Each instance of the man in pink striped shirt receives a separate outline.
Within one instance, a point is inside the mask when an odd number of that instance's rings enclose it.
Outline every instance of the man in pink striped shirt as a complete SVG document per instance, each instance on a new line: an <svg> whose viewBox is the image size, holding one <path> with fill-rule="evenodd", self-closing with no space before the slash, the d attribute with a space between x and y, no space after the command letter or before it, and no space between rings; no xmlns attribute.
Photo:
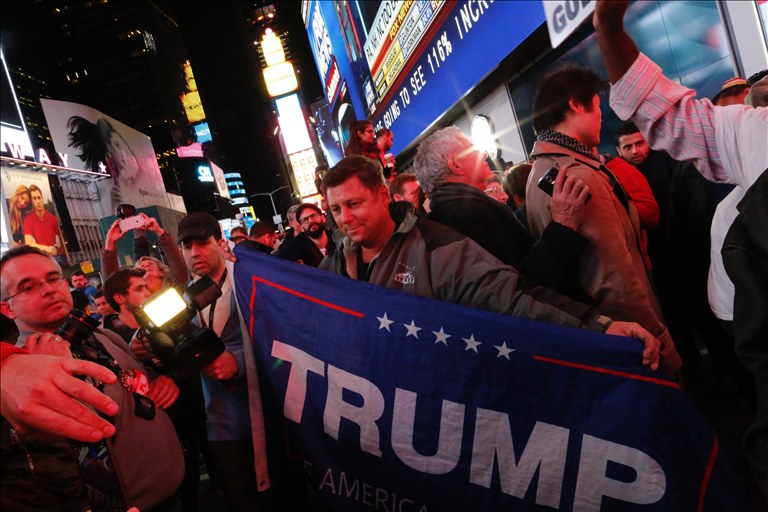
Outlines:
<svg viewBox="0 0 768 512"><path fill-rule="evenodd" d="M710 302L717 316L729 315L733 319L734 288L723 266L720 251L726 233L738 214L737 206L749 188L768 167L768 110L761 101L766 97L757 92L768 86L768 76L753 85L750 105L715 106L708 99L694 100L695 92L664 77L659 66L641 53L624 29L623 20L629 0L598 0L595 8L594 23L602 55L611 83L610 105L622 120L632 119L653 149L666 150L674 159L692 161L700 173L710 181L736 184L736 188L718 205L712 225L712 267L710 271ZM768 364L768 353L764 345L740 339L736 332L736 350L741 360L755 376L758 390L758 417L745 436L745 449L764 492L768 495L768 377L765 369Z"/></svg>

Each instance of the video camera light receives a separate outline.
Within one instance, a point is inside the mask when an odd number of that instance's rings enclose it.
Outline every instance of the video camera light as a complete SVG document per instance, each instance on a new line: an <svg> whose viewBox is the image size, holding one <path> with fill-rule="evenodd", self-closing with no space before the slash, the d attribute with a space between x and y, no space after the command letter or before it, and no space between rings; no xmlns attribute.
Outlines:
<svg viewBox="0 0 768 512"><path fill-rule="evenodd" d="M160 329L181 313L185 312L187 308L187 304L179 293L174 287L169 289L152 298L141 307L150 320L149 327Z"/></svg>
<svg viewBox="0 0 768 512"><path fill-rule="evenodd" d="M149 340L153 353L179 376L189 375L200 371L218 357L224 350L224 345L220 338L210 329L194 325L192 321L200 310L217 300L221 295L221 289L208 277L203 277L186 289L182 295L175 287L168 289L144 303L134 314L142 328L142 335Z"/></svg>

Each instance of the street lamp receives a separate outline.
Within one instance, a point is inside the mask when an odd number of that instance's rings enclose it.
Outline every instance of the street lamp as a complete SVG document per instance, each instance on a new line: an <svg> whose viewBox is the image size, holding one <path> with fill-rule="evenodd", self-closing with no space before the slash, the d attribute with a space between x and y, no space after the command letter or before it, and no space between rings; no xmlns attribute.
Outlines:
<svg viewBox="0 0 768 512"><path fill-rule="evenodd" d="M274 215L276 218L278 215L273 197L273 193L274 194L283 189L290 186L286 185L266 193L260 193L252 194L248 197L263 196L269 196L273 209Z"/></svg>

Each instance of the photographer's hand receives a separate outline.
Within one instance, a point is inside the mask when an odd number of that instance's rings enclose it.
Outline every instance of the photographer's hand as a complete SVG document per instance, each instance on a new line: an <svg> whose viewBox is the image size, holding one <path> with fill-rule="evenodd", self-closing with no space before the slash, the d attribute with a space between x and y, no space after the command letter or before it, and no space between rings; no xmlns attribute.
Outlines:
<svg viewBox="0 0 768 512"><path fill-rule="evenodd" d="M121 239L124 234L120 229L119 224L121 219L117 219L112 225L107 232L106 236L105 245L105 249L115 251L117 241Z"/></svg>
<svg viewBox="0 0 768 512"><path fill-rule="evenodd" d="M158 221L154 218L141 213L141 214L145 221L144 226L145 229L154 233L158 237L162 236L166 231L159 225Z"/></svg>
<svg viewBox="0 0 768 512"><path fill-rule="evenodd" d="M94 442L114 434L115 427L86 407L86 404L107 415L115 415L118 410L118 404L89 384L73 375L77 374L89 376L108 384L116 382L115 374L98 364L86 361L47 355L14 354L4 358L0 364L0 411L16 430L22 433L37 431L86 442Z"/></svg>
<svg viewBox="0 0 768 512"><path fill-rule="evenodd" d="M173 405L179 396L180 390L173 380L168 377L160 375L150 383L150 390L147 396L153 400L156 406L165 409Z"/></svg>
<svg viewBox="0 0 768 512"><path fill-rule="evenodd" d="M137 337L133 337L130 342L129 345L134 354L138 359L143 361L150 360L154 358L154 354L150 350L148 341Z"/></svg>
<svg viewBox="0 0 768 512"><path fill-rule="evenodd" d="M226 380L230 379L236 375L238 370L236 358L232 353L225 351L216 359L203 370L206 375L215 380Z"/></svg>

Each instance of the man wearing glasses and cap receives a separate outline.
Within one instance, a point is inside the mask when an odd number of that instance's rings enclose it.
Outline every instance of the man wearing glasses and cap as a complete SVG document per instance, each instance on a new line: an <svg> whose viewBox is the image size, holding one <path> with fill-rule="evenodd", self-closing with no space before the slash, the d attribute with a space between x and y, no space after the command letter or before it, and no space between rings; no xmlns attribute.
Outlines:
<svg viewBox="0 0 768 512"><path fill-rule="evenodd" d="M298 262L315 267L319 266L324 257L335 254L336 246L331 233L325 229L325 216L319 207L310 203L303 203L296 209L296 218L302 227L302 231L278 250L277 255L282 258Z"/></svg>

